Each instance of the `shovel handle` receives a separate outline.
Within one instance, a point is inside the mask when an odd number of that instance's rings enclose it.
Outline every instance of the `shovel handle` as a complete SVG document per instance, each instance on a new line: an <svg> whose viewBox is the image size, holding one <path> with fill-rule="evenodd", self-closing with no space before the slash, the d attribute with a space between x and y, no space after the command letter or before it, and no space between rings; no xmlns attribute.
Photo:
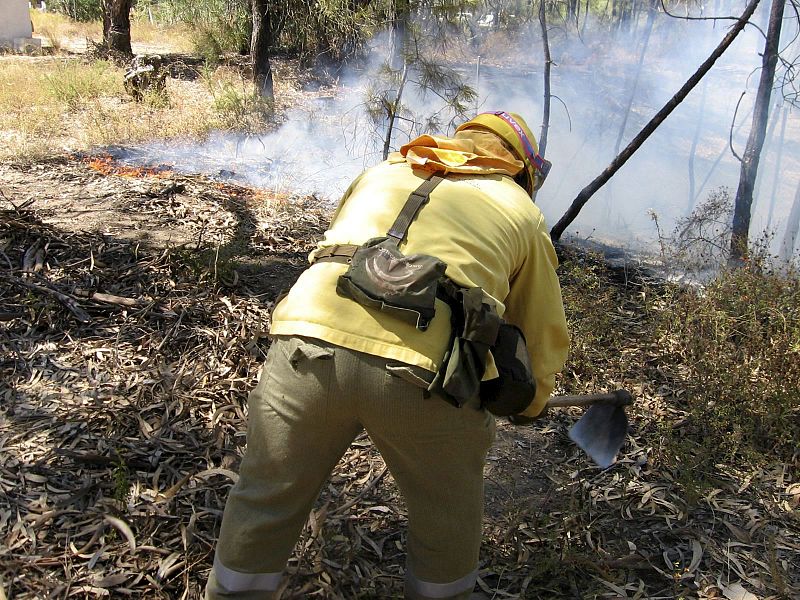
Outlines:
<svg viewBox="0 0 800 600"><path fill-rule="evenodd" d="M546 404L547 408L570 407L584 407L596 404L612 406L625 406L633 404L633 396L626 390L621 389L608 393L604 393L581 395L559 396L553 397L548 400Z"/></svg>

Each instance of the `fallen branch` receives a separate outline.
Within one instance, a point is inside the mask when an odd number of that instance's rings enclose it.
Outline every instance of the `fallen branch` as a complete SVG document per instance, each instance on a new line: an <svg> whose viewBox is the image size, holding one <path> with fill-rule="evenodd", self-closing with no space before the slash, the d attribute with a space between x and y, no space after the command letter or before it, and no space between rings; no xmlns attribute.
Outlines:
<svg viewBox="0 0 800 600"><path fill-rule="evenodd" d="M4 273L0 273L0 277L14 285L34 291L52 296L55 298L71 312L79 322L84 323L90 322L91 318L77 303L77 299L69 295L54 289L26 281L18 277Z"/></svg>
<svg viewBox="0 0 800 600"><path fill-rule="evenodd" d="M75 295L100 302L129 307L138 307L144 305L144 301L137 299L83 289L79 288L75 290Z"/></svg>

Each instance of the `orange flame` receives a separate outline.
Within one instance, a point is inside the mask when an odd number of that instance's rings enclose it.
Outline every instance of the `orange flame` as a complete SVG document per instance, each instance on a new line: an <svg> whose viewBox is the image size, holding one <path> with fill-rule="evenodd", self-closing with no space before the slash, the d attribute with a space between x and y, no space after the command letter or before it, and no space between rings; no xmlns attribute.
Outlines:
<svg viewBox="0 0 800 600"><path fill-rule="evenodd" d="M168 177L173 173L171 168L166 166L152 167L135 167L124 165L116 164L113 157L109 155L89 157L83 159L89 167L105 175L116 175L126 177Z"/></svg>

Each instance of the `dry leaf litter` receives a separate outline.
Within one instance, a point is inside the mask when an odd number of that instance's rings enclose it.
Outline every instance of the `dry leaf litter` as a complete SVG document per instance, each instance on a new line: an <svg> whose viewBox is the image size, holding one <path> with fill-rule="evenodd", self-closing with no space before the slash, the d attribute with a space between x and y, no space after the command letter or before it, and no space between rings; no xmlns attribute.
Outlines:
<svg viewBox="0 0 800 600"><path fill-rule="evenodd" d="M9 598L199 598L210 567L222 509L245 444L246 400L268 347L269 312L277 293L297 276L331 212L314 197L273 197L259 191L165 171L119 172L112 162L90 165L83 156L46 163L6 166L0 171L4 205L0 220L0 590ZM752 471L718 464L717 485L690 508L674 482L682 465L659 459L658 428L681 425L681 414L669 400L681 391L667 388L640 365L652 364L659 350L634 344L643 316L636 311L637 282L615 280L621 347L592 373L567 373L561 382L565 393L597 392L626 386L637 398L628 439L617 464L602 472L566 440L566 431L580 414L577 410L556 411L531 428L515 428L498 420L498 438L486 468L485 542L481 556L479 587L492 598L800 598L800 490L794 464ZM360 436L346 453L322 492L287 569L282 598L401 598L407 512L393 480L367 436Z"/></svg>

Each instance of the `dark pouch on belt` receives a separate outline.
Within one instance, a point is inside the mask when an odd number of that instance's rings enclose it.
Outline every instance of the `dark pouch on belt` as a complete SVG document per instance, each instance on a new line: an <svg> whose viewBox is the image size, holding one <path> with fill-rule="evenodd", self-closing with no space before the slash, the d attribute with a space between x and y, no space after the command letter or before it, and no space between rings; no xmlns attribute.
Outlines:
<svg viewBox="0 0 800 600"><path fill-rule="evenodd" d="M509 416L523 412L533 401L536 391L536 384L532 371L526 341L521 330L512 324L503 322L500 328L492 352L498 372L498 378L482 382L480 388L481 406L493 414L499 416Z"/></svg>
<svg viewBox="0 0 800 600"><path fill-rule="evenodd" d="M405 256L398 250L396 241L387 237L371 239L355 251L347 271L338 278L337 292L341 295L355 300L363 305L392 315L424 331L434 317L438 283L444 274L447 265L436 257L420 254Z"/></svg>
<svg viewBox="0 0 800 600"><path fill-rule="evenodd" d="M443 358L443 365L429 388L430 391L441 393L456 406L461 406L478 395L485 368L488 351L495 341L501 321L493 303L488 300L481 288L460 288L454 293L450 303L452 324L454 333L451 346Z"/></svg>

